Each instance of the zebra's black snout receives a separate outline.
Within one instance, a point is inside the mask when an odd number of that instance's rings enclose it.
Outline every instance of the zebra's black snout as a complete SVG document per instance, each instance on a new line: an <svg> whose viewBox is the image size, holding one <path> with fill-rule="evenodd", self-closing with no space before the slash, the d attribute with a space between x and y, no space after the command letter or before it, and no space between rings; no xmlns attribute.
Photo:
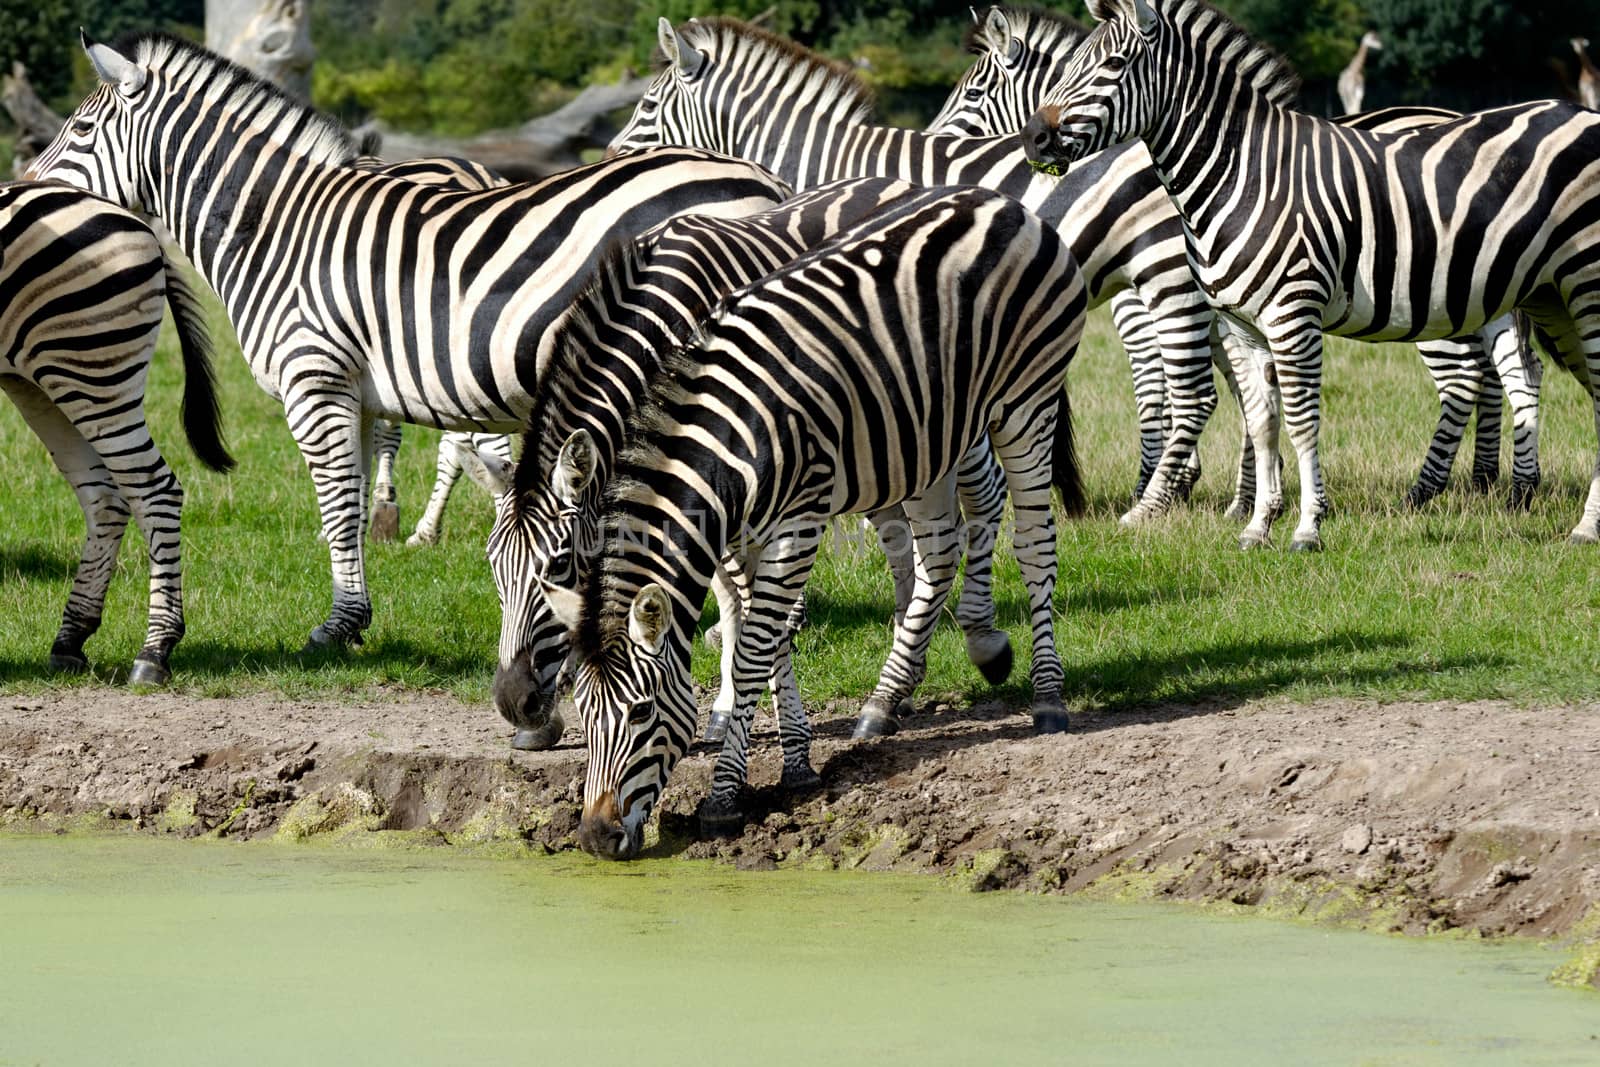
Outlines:
<svg viewBox="0 0 1600 1067"><path fill-rule="evenodd" d="M1025 154L1031 161L1038 162L1045 160L1054 140L1057 127L1054 121L1048 118L1045 110L1041 110L1033 115L1025 125L1019 135Z"/></svg>
<svg viewBox="0 0 1600 1067"><path fill-rule="evenodd" d="M606 793L597 802L585 804L577 835L578 843L583 850L599 858L611 860L624 860L632 858L638 852L642 842L629 833L621 818L614 793Z"/></svg>
<svg viewBox="0 0 1600 1067"><path fill-rule="evenodd" d="M516 658L510 666L501 665L497 668L493 685L493 700L497 712L520 731L538 730L547 725L554 705L553 694L543 693L532 670L530 657L524 653Z"/></svg>

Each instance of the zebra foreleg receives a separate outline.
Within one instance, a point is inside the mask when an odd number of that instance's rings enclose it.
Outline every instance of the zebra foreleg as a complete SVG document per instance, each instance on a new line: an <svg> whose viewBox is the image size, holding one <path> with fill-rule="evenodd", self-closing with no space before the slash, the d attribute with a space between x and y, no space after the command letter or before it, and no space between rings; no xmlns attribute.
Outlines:
<svg viewBox="0 0 1600 1067"><path fill-rule="evenodd" d="M914 586L903 620L895 627L894 642L875 689L862 708L852 735L857 739L892 734L898 730L897 712L903 700L907 702L925 675L927 650L953 582L959 557L959 533L956 519L953 477L949 476L922 493L902 502L914 547Z"/></svg>
<svg viewBox="0 0 1600 1067"><path fill-rule="evenodd" d="M750 577L742 561L733 555L723 560L712 575L711 590L719 606L718 622L714 630L718 635L717 643L720 647L720 687L714 700L703 739L706 743L717 744L725 741L736 702L736 685L734 679L734 657L742 621L748 605ZM706 636L709 644L712 630Z"/></svg>
<svg viewBox="0 0 1600 1067"><path fill-rule="evenodd" d="M1052 471L1051 450L1056 418L1049 412L1025 412L992 435L996 454L1004 468L1015 517L1013 553L1018 562L1028 594L1033 641L1030 671L1033 689L1032 717L1036 734L1065 732L1070 723L1060 696L1064 673L1055 643L1053 627L1053 597L1057 573L1056 543L1051 492Z"/></svg>
<svg viewBox="0 0 1600 1067"><path fill-rule="evenodd" d="M696 809L702 835L715 836L737 832L744 819L738 796L747 778L748 745L756 701L787 653L790 621L813 566L827 516L815 515L793 518L782 533L770 542L753 568L748 606L734 642L733 675L735 699L728 732L714 770L711 793Z"/></svg>
<svg viewBox="0 0 1600 1067"><path fill-rule="evenodd" d="M995 626L996 611L993 596L993 556L1006 504L1005 477L987 438L967 453L956 473L956 486L964 522L962 540L966 558L962 587L955 614L963 633L968 658L990 685L1000 685L1009 678L1015 660L1009 634Z"/></svg>
<svg viewBox="0 0 1600 1067"><path fill-rule="evenodd" d="M1241 444L1233 497L1224 513L1226 519L1245 520L1253 512L1256 489L1254 448L1251 432L1251 419L1262 416L1252 414L1241 381L1258 372L1255 361L1250 358L1250 349L1236 341L1231 333L1223 331L1219 321L1214 318L1210 332L1210 341L1213 364L1221 374L1239 412Z"/></svg>
<svg viewBox="0 0 1600 1067"><path fill-rule="evenodd" d="M1500 335L1489 348L1490 357L1511 413L1513 442L1512 487L1507 503L1512 510L1528 508L1542 479L1539 457L1539 398L1542 385L1542 365L1532 349L1527 318L1513 314L1514 328ZM1544 320L1553 322L1560 329L1558 316Z"/></svg>
<svg viewBox="0 0 1600 1067"><path fill-rule="evenodd" d="M1408 507L1419 508L1444 491L1468 422L1483 390L1482 362L1486 358L1478 338L1463 337L1418 343L1417 350L1434 383L1440 405L1440 412L1435 431L1416 481L1406 494L1405 502Z"/></svg>
<svg viewBox="0 0 1600 1067"><path fill-rule="evenodd" d="M359 403L343 380L305 374L283 392L288 423L313 480L324 533L327 538L332 570L333 600L329 618L312 630L305 650L361 644L363 632L371 623L371 608L364 575L363 514L365 487L363 448L367 436Z"/></svg>
<svg viewBox="0 0 1600 1067"><path fill-rule="evenodd" d="M399 511L393 477L394 463L401 443L402 431L400 424L380 419L373 422L373 467L370 535L374 542L391 542L399 535Z"/></svg>
<svg viewBox="0 0 1600 1067"><path fill-rule="evenodd" d="M1210 332L1213 317L1205 307L1155 305L1150 308L1153 327L1159 341L1169 424L1162 455L1154 475L1138 501L1120 520L1125 525L1135 525L1163 515L1176 501L1187 498L1199 473L1198 440L1218 401L1212 371Z"/></svg>
<svg viewBox="0 0 1600 1067"><path fill-rule="evenodd" d="M1284 505L1279 450L1281 399L1278 388L1277 368L1264 342L1241 329L1232 329L1230 352L1245 400L1246 426L1253 443L1256 488L1253 515L1238 539L1240 548L1246 550L1269 544L1271 525L1281 513Z"/></svg>
<svg viewBox="0 0 1600 1067"><path fill-rule="evenodd" d="M1138 294L1130 288L1119 292L1111 299L1111 311L1114 325L1123 343L1130 367L1139 438L1139 473L1132 495L1135 504L1141 499L1160 461L1167 439L1167 393L1160 344L1152 318Z"/></svg>
<svg viewBox="0 0 1600 1067"><path fill-rule="evenodd" d="M1290 547L1292 551L1321 551L1320 522L1329 508L1320 464L1319 445L1323 339L1318 322L1304 323L1298 332L1290 332L1273 343L1272 347L1283 404L1283 413L1291 442L1296 451L1299 468L1301 505L1299 519Z"/></svg>

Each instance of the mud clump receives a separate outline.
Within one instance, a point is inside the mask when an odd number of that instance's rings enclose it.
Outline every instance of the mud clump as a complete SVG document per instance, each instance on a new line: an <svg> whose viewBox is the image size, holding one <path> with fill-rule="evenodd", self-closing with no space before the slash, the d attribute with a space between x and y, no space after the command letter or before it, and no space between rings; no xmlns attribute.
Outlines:
<svg viewBox="0 0 1600 1067"><path fill-rule="evenodd" d="M1015 889L1209 901L1404 932L1452 930L1574 939L1573 982L1593 983L1600 922L1600 805L1592 786L1600 745L1600 708L1326 702L1307 705L1260 701L1231 708L1155 708L1139 714L1080 714L1068 735L1035 739L1026 715L1002 706L930 705L893 737L853 744L849 711L819 713L815 759L824 786L801 796L779 790L779 752L770 723L757 724L744 832L728 839L695 840L694 806L708 788L715 753L701 748L686 758L664 800L652 852L720 859L748 869L786 866L927 872L974 890ZM265 697L218 700L85 689L0 702L0 822L37 829L113 824L170 835L449 843L535 852L574 849L584 760L577 729L548 753L511 752L503 724L483 709L420 697L373 704L324 704Z"/></svg>

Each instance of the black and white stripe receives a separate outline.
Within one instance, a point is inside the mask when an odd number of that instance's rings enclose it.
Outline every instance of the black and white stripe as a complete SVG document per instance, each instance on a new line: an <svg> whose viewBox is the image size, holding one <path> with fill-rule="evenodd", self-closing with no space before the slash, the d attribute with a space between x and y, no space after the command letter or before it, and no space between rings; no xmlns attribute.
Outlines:
<svg viewBox="0 0 1600 1067"><path fill-rule="evenodd" d="M786 197L784 184L746 163L683 150L644 153L572 170L535 184L476 192L459 192L349 167L355 152L345 131L240 68L176 38L150 34L114 48L87 46L103 84L84 101L32 169L157 215L224 302L258 384L282 401L294 436L311 471L332 559L334 594L331 614L310 635L313 644L357 642L372 617L363 567L362 516L375 417L465 430L513 432L526 412L556 318L580 287L609 238L635 233L684 210L742 216Z"/></svg>
<svg viewBox="0 0 1600 1067"><path fill-rule="evenodd" d="M1091 307L1132 288L1146 308L1158 341L1172 403L1172 428L1160 464L1124 521L1139 522L1166 509L1191 476L1184 472L1217 399L1211 375L1213 314L1185 261L1181 222L1142 150L1135 147L1104 152L1089 166L1059 182L1034 172L1011 135L979 138L870 125L870 96L853 73L786 40L730 18L689 21L675 30L664 18L658 32L667 61L612 144L615 150L665 144L684 144L737 155L761 164L800 189L845 176L880 175L928 186L971 184L1007 192L1057 226L1081 263Z"/></svg>
<svg viewBox="0 0 1600 1067"><path fill-rule="evenodd" d="M234 466L222 440L203 311L178 272L167 264L159 241L144 223L124 210L65 185L24 183L0 184L0 384L45 446L77 497L88 529L50 661L53 670L86 670L84 643L100 626L104 601L130 512L146 541L150 568L147 635L129 676L134 684L162 684L169 678L169 655L184 633L180 549L181 484L150 437L144 414L145 386L162 319L163 299L170 305L184 361L183 424L196 456L209 468L225 472Z"/></svg>
<svg viewBox="0 0 1600 1067"><path fill-rule="evenodd" d="M787 661L790 622L829 517L902 505L916 537L917 587L868 713L888 714L915 687L957 556L951 476L961 458L987 435L1004 467L1016 516L1015 549L1031 602L1035 725L1044 732L1066 727L1050 607L1055 577L1051 478L1075 484L1076 468L1058 452L1057 418L1068 419L1060 388L1084 325L1085 289L1069 249L1054 230L1008 197L971 188L921 191L719 303L689 344L658 372L608 487L601 525L600 562L585 582L573 689L590 751L579 843L596 854L620 859L638 850L644 822L693 734L696 712L688 670L689 642L718 562L732 550L752 561L750 601L735 652L736 711L701 818L713 828L735 819L754 700L775 666Z"/></svg>
<svg viewBox="0 0 1600 1067"><path fill-rule="evenodd" d="M1281 61L1202 0L1097 0L1090 7L1103 21L1021 137L1031 156L1058 164L1089 156L1109 144L1143 138L1187 223L1191 257L1206 291L1248 340L1270 352L1290 435L1299 455L1302 495L1295 547L1317 547L1325 501L1318 452L1323 331L1368 340L1416 340L1464 335L1517 308L1525 311L1564 365L1577 370L1600 405L1600 116L1560 102L1540 102L1496 109L1398 134L1353 129L1289 110L1276 101L1294 80ZM1277 428L1254 426L1261 493L1242 543L1263 544L1283 501L1277 470L1264 453ZM1574 542L1600 540L1600 467L1597 463L1582 518L1572 532ZM1521 359L1507 358L1497 368L1509 396L1528 388ZM1518 438L1528 430L1514 401Z"/></svg>

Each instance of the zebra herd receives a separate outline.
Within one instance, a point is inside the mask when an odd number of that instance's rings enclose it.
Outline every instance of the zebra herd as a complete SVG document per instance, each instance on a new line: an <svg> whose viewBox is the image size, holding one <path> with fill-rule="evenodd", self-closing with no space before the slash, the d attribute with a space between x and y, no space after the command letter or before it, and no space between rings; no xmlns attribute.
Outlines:
<svg viewBox="0 0 1600 1067"><path fill-rule="evenodd" d="M697 725L688 654L708 589L719 601L723 675L709 734L723 743L700 821L709 833L737 826L755 700L770 687L779 720L786 788L817 784L790 648L823 529L834 516L863 513L877 524L897 579L893 647L855 736L888 734L924 674L929 642L965 552L958 616L973 661L991 682L1009 676L1013 651L994 621L990 559L1006 499L1030 607L1033 726L1042 735L1067 729L1051 612L1056 566L1052 486L1068 514L1082 506L1065 378L1091 307L1109 302L1134 375L1142 471L1125 524L1149 522L1188 492L1219 369L1246 417L1233 515L1251 517L1240 543L1264 545L1283 504L1277 445L1280 404L1300 463L1302 502L1293 547L1318 548L1326 503L1317 456L1322 334L1416 342L1441 395L1440 423L1409 500L1418 505L1442 488L1472 412L1479 418L1473 480L1485 488L1497 475L1502 388L1513 412L1515 502L1537 485L1537 339L1591 391L1600 436L1599 115L1548 101L1465 116L1417 107L1324 122L1291 110L1293 74L1204 0L1090 0L1094 32L1052 15L991 8L968 38L977 58L927 132L877 126L857 76L780 37L727 18L659 25L663 65L603 161L518 186L458 160L377 165L334 123L207 51L161 34L83 46L101 82L29 171L90 192L24 182L0 197L10 352L0 377L79 494L90 530L51 664L78 668L130 510L151 545L150 634L133 678L159 684L183 628L177 550L181 490L142 426L143 383L165 295L184 341L186 432L204 463L227 468L204 341L189 292L133 209L156 217L224 303L256 382L279 400L311 474L332 562L333 602L311 645L357 644L371 619L362 552L369 487L383 498L399 422L466 433L440 451L442 492L462 468L498 496L488 554L503 613L493 700L523 749L553 746L565 728L554 698L567 677L590 752L578 841L597 856L628 858ZM1573 541L1600 540L1600 461ZM498 437L521 430L520 458Z"/></svg>

